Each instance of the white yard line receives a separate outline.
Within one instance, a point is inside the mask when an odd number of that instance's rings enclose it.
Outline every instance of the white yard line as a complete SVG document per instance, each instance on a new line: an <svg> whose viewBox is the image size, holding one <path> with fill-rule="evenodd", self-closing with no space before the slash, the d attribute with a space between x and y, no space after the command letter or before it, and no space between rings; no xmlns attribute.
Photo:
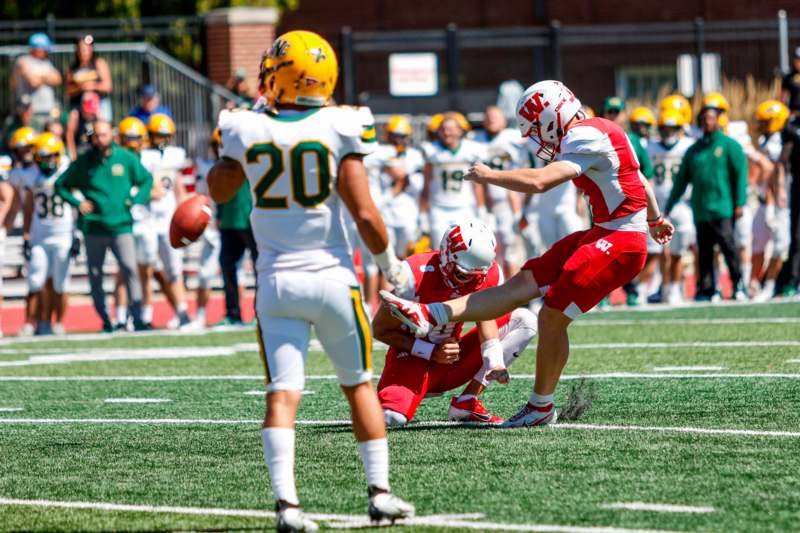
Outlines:
<svg viewBox="0 0 800 533"><path fill-rule="evenodd" d="M17 412L23 411L23 407L0 407L0 413Z"/></svg>
<svg viewBox="0 0 800 533"><path fill-rule="evenodd" d="M800 318L794 317L765 317L763 318L667 318L655 319L651 318L637 319L594 319L576 320L573 324L577 326L627 326L632 325L637 326L658 325L656 326L673 325L732 325L755 324L795 324L800 323Z"/></svg>
<svg viewBox="0 0 800 533"><path fill-rule="evenodd" d="M33 425L68 424L107 425L111 424L134 425L258 425L262 420L250 419L222 419L128 418L0 418L0 425ZM616 425L565 423L559 423L550 426L545 430L562 429L600 431L624 431L666 433L681 433L754 437L800 438L800 431L751 430L747 429L719 428L645 426L631 425ZM442 428L464 426L475 426L475 424L443 421L424 421L410 424L409 428L419 427ZM296 425L307 426L348 426L352 423L348 420L298 420Z"/></svg>
<svg viewBox="0 0 800 533"><path fill-rule="evenodd" d="M243 393L244 395L261 396L265 396L266 392L265 390L261 390L255 389L257 390L250 390ZM315 394L315 391L307 389L306 389L302 391L302 395L311 395Z"/></svg>
<svg viewBox="0 0 800 533"><path fill-rule="evenodd" d="M159 398L109 398L103 401L106 403L123 404L136 404L159 403L164 403L171 402L171 399Z"/></svg>
<svg viewBox="0 0 800 533"><path fill-rule="evenodd" d="M788 362L786 363L799 364L800 364L800 359L791 359L786 361Z"/></svg>
<svg viewBox="0 0 800 533"><path fill-rule="evenodd" d="M176 382L199 381L263 381L263 377L255 375L181 375L149 376L0 376L0 382L118 382ZM674 373L609 372L605 373L571 374L563 375L560 379L564 381L587 379L607 380L616 379L800 379L800 373L706 373L694 374ZM311 381L333 381L337 379L337 375L329 374L322 375L306 375L305 379ZM511 373L512 379L533 379L535 374L517 374Z"/></svg>
<svg viewBox="0 0 800 533"><path fill-rule="evenodd" d="M257 347L254 342L251 349L250 343L219 347L167 347L116 349L109 348L103 349L84 349L77 352L69 352L53 353L46 355L31 355L26 359L0 361L0 367L9 367L62 364L82 362L116 361L129 360L148 360L219 357L232 356L242 352L257 351Z"/></svg>
<svg viewBox="0 0 800 533"><path fill-rule="evenodd" d="M602 508L611 509L617 509L637 511L663 512L668 513L712 513L717 511L714 507L706 506L695 506L683 505L665 504L642 502L615 502L601 505Z"/></svg>
<svg viewBox="0 0 800 533"><path fill-rule="evenodd" d="M655 372L672 372L695 371L713 371L717 372L721 371L726 368L722 366L702 366L698 365L696 366L659 366L651 368Z"/></svg>
<svg viewBox="0 0 800 533"><path fill-rule="evenodd" d="M632 343L624 342L600 343L582 343L570 344L570 349L632 349L655 348L687 348L710 347L795 347L800 346L800 341L790 340L780 340L776 341L715 341L663 342L636 342Z"/></svg>
<svg viewBox="0 0 800 533"><path fill-rule="evenodd" d="M455 514L421 516L411 519L398 521L396 525L411 526L428 526L458 529L508 531L519 531L549 533L672 533L660 530L631 529L603 526L582 526L535 524L515 524L482 521L483 516L480 512L479 513ZM249 518L265 518L274 519L275 513L271 511L238 509L120 504L115 503L16 499L8 498L0 498L0 505L7 505L52 508L81 509L118 512L156 513ZM322 522L332 528L351 528L368 527L372 525L365 516L336 514L306 513L309 518Z"/></svg>

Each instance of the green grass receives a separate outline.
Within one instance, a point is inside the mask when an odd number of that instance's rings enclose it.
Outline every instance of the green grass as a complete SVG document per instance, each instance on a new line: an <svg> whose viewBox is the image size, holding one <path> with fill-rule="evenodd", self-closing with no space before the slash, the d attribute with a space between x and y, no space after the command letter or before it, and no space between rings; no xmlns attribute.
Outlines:
<svg viewBox="0 0 800 533"><path fill-rule="evenodd" d="M800 432L800 378L743 376L709 378L591 378L596 394L592 408L578 422L595 427L505 431L494 429L418 425L390 432L393 490L416 504L419 514L483 513L487 522L718 532L791 531L800 523L800 437L758 436L600 429L602 425ZM0 498L258 510L271 510L273 505L261 449L258 420L263 416L263 397L245 393L262 388L260 361L253 350L226 356L0 366L0 407L22 407L22 412L0 412L0 419L201 419L242 421L230 424L30 423L0 424ZM800 318L800 304L683 309L660 312L591 313L570 330L574 348L566 375L630 372L655 376L659 366L721 366L726 374L800 374L800 346L696 346L624 347L632 343L751 342L800 341L800 323L769 321L772 317ZM336 424L297 427L297 485L305 508L313 513L364 514L366 502L364 477L349 427ZM261 530L272 526L268 519L0 505L0 531L68 531ZM53 354L52 349L78 354L93 349L204 347L254 343L252 331L196 336L159 336L10 343L0 346L0 363ZM310 378L299 414L301 420L341 421L348 417L346 404L334 380ZM531 379L518 377L507 386L491 386L484 397L488 407L500 416L512 415L529 394ZM707 514L663 513L605 509L603 503L641 502L712 506L718 511ZM13 381L14 376L60 377L83 376L232 376L236 379ZM424 401L417 415L419 422L445 419L449 395ZM687 323L660 326L659 319L762 318L764 322L720 324ZM307 375L328 376L333 370L322 352L309 354ZM512 374L532 374L535 354L529 348L512 370ZM171 402L152 404L108 404L107 398L166 398ZM415 525L404 530L455 531L459 529ZM564 381L556 394L559 404L574 381ZM580 344L622 344L616 348L588 348ZM642 323L615 325L608 320L634 320ZM378 351L374 360L379 368L384 355Z"/></svg>

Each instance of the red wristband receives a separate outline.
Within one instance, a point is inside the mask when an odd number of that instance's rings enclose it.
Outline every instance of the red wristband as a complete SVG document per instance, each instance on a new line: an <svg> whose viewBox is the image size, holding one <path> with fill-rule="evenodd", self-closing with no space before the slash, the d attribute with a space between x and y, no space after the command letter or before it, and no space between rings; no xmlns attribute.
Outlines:
<svg viewBox="0 0 800 533"><path fill-rule="evenodd" d="M659 216L656 220L652 222L648 221L648 226L651 228L656 227L662 224L663 224L664 220L663 216Z"/></svg>

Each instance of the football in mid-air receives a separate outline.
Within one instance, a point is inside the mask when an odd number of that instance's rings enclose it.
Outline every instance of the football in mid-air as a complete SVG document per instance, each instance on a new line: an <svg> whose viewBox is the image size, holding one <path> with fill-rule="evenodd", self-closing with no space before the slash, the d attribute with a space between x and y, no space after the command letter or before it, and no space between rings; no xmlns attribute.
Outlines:
<svg viewBox="0 0 800 533"><path fill-rule="evenodd" d="M172 247L177 248L185 247L199 239L205 230L213 214L209 197L202 194L198 194L182 202L175 211L172 217L170 227L170 240Z"/></svg>

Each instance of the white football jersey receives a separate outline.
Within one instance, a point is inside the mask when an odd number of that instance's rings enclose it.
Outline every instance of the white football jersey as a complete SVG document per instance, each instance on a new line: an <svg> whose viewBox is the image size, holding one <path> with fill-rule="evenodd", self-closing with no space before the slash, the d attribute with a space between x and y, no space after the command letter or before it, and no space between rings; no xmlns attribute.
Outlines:
<svg viewBox="0 0 800 533"><path fill-rule="evenodd" d="M141 163L152 175L154 181L159 180L164 190L164 194L162 198L150 201L150 215L158 233L168 233L171 218L177 206L177 199L175 190L177 180L182 179L181 170L190 164L184 149L173 146L167 146L163 151L156 149L144 149L141 154Z"/></svg>
<svg viewBox="0 0 800 533"><path fill-rule="evenodd" d="M654 193L658 204L661 209L665 208L673 186L673 178L677 175L682 161L686 152L696 141L683 135L675 144L669 147L665 146L659 141L649 142L647 149L653 168L653 176L652 181ZM683 198L689 198L685 194Z"/></svg>
<svg viewBox="0 0 800 533"><path fill-rule="evenodd" d="M60 163L59 167L51 176L46 176L40 171L27 177L27 181L23 185L28 194L33 196L33 216L31 222L30 237L32 244L41 243L47 240L60 239L71 241L75 220L72 206L66 202L54 192L54 183L68 167L71 162L65 156Z"/></svg>
<svg viewBox="0 0 800 533"><path fill-rule="evenodd" d="M374 152L365 158L364 162L370 174L371 179L375 178L379 181L382 192L391 186L391 180L385 171L386 168L395 165L402 166L408 176L408 185L405 191L418 199L424 183L422 172L425 160L421 151L412 147L406 147L402 153L398 151L396 146L389 144L379 144Z"/></svg>
<svg viewBox="0 0 800 533"><path fill-rule="evenodd" d="M12 168L13 163L10 157L5 155L0 155L0 181L9 181L9 174Z"/></svg>
<svg viewBox="0 0 800 533"><path fill-rule="evenodd" d="M426 146L425 160L432 166L432 179L430 185L429 199L431 207L462 208L467 208L475 206L476 202L472 184L468 182L464 182L463 177L471 165L479 161L485 161L487 157L486 145L467 139L463 139L454 151L446 147L438 141Z"/></svg>
<svg viewBox="0 0 800 533"><path fill-rule="evenodd" d="M776 132L768 136L759 136L759 150L763 153L773 162L779 162L783 148L783 143L781 137L781 132Z"/></svg>
<svg viewBox="0 0 800 533"><path fill-rule="evenodd" d="M29 166L13 166L8 174L8 180L11 185L20 192L24 190L26 182L27 184L39 174L39 169L34 163Z"/></svg>
<svg viewBox="0 0 800 533"><path fill-rule="evenodd" d="M506 170L519 166L520 151L524 143L524 140L517 129L506 128L492 137L484 130L477 130L470 138L486 146L487 156L483 163L494 169ZM508 201L509 190L489 184L486 188L492 207Z"/></svg>
<svg viewBox="0 0 800 533"><path fill-rule="evenodd" d="M317 271L338 266L353 267L342 214L345 208L336 191L336 180L339 166L344 157L351 154L366 155L376 149L374 120L369 108L342 107L318 107L302 113L283 113L279 115L267 112L237 111L221 111L218 125L222 134L221 156L236 160L242 165L254 197L254 206L251 216L251 223L259 251L257 269L261 272L279 270Z"/></svg>

